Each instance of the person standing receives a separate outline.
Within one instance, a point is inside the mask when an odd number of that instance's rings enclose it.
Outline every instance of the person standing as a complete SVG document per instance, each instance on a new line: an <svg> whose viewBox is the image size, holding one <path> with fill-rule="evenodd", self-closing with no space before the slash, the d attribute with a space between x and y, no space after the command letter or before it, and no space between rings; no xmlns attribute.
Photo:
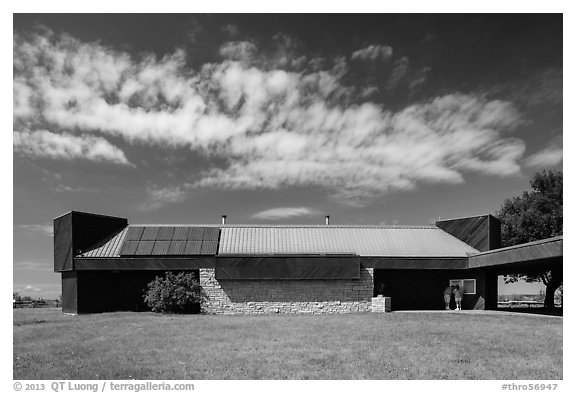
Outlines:
<svg viewBox="0 0 576 393"><path fill-rule="evenodd" d="M450 304L452 293L454 289L455 288L451 285L447 287L446 287L443 293L444 297L445 305L445 310L449 310L450 308Z"/></svg>
<svg viewBox="0 0 576 393"><path fill-rule="evenodd" d="M459 285L455 285L454 289L453 291L456 304L456 310L460 310L462 309L461 306L462 297L463 293Z"/></svg>

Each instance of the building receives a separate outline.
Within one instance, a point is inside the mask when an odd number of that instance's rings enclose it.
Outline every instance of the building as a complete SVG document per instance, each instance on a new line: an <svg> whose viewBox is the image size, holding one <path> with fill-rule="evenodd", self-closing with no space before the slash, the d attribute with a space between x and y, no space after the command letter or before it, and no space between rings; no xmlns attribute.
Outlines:
<svg viewBox="0 0 576 393"><path fill-rule="evenodd" d="M497 305L497 276L504 273L542 267L562 269L562 237L500 249L500 222L490 215L444 220L428 226L345 226L328 224L316 226L241 225L226 224L224 217L221 225L128 225L128 219L73 211L54 219L54 271L62 274L62 304L64 313L85 313L124 310L142 311L147 309L143 301L146 284L167 271L193 271L208 297L203 312L216 314L311 313L334 313L380 311L391 310L444 309L443 289L451 283L458 283L464 288L463 309L492 309Z"/></svg>

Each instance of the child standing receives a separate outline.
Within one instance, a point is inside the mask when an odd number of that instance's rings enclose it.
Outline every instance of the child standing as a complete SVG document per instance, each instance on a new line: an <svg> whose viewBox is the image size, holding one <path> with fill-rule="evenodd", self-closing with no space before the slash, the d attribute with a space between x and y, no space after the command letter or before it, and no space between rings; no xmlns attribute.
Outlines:
<svg viewBox="0 0 576 393"><path fill-rule="evenodd" d="M454 289L453 285L446 287L443 294L444 296L445 305L445 309L448 310L450 309L450 304L452 293Z"/></svg>
<svg viewBox="0 0 576 393"><path fill-rule="evenodd" d="M453 293L454 293L454 296L456 304L456 310L461 310L462 292L462 291L459 286L460 285L455 285Z"/></svg>

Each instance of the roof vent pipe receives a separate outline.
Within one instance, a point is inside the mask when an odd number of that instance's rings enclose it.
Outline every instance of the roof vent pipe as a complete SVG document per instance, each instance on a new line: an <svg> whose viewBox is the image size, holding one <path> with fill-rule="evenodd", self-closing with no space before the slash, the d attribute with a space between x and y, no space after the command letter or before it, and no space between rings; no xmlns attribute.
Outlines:
<svg viewBox="0 0 576 393"><path fill-rule="evenodd" d="M325 225L329 225L330 216L328 215L326 215L325 218Z"/></svg>
<svg viewBox="0 0 576 393"><path fill-rule="evenodd" d="M226 225L226 223L227 215L222 215L221 218L221 223L222 225Z"/></svg>

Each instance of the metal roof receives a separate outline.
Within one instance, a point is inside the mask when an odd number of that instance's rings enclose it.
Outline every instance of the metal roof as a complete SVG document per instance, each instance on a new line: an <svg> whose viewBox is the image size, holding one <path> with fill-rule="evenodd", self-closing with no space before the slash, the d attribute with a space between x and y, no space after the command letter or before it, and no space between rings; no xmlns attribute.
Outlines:
<svg viewBox="0 0 576 393"><path fill-rule="evenodd" d="M363 256L410 257L466 257L468 253L479 253L476 249L438 228L430 226L412 227L336 226L268 226L264 227L246 226L226 226L222 228L218 255L251 254L338 254L354 253Z"/></svg>
<svg viewBox="0 0 576 393"><path fill-rule="evenodd" d="M133 250L126 251L130 243L154 240L159 243L148 250L155 256L167 249L166 255L198 253L197 247L203 238L200 254L236 255L297 254L356 254L362 256L405 257L462 257L480 252L453 236L434 226L341 226L333 225L305 226L291 225L287 226L269 225L227 225L218 226L198 225L181 226L139 225L131 225L102 244L80 255L82 257L117 257L130 254L142 255L136 244ZM220 238L218 244L216 232L220 229ZM165 239L171 236L171 240L169 245Z"/></svg>
<svg viewBox="0 0 576 393"><path fill-rule="evenodd" d="M127 229L126 240L119 251L120 256L143 256L156 255L165 256L202 255L216 255L217 251L217 244L221 230L217 227L201 227L193 226L187 227L165 226L129 226Z"/></svg>
<svg viewBox="0 0 576 393"><path fill-rule="evenodd" d="M80 255L84 257L119 257L121 248L125 241L126 236L128 229L128 227L122 230L118 233L110 238L105 239L97 244L93 246L92 250L87 251Z"/></svg>

